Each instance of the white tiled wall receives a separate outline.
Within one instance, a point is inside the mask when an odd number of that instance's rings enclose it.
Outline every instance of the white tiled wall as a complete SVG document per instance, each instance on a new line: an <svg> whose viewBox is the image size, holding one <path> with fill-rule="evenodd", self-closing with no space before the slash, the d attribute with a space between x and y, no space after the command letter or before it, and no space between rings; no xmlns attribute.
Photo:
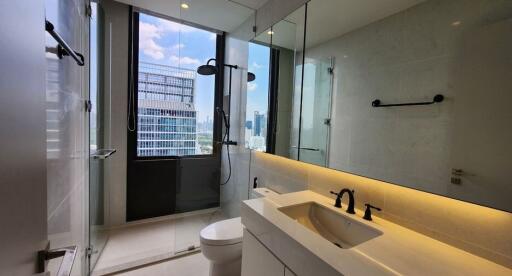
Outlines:
<svg viewBox="0 0 512 276"><path fill-rule="evenodd" d="M512 137L510 129L489 124L489 117L503 125L507 123L511 113L504 114L507 107L502 106L498 97L504 102L509 102L510 94L494 91L508 91L511 85L502 72L508 63L492 61L510 59L509 51L501 49L498 44L512 44L502 37L511 30L512 1L462 0L429 0L393 15L307 49L305 57L317 59L335 57L329 167L423 190L506 209L509 205L506 195L512 191L508 186L499 184L506 181L499 171L506 171L510 150L498 137ZM371 102L377 98L386 103L429 101L437 94L443 94L446 99L442 103L425 107L371 108ZM481 113L490 113L487 123L477 119L464 121L461 117L469 117L471 112L463 113L461 106L476 99L489 102L477 107ZM480 176L479 183L470 183L472 179L464 179L466 186L457 186L450 183L451 168L460 168ZM492 151L492 169L485 169L486 165L477 161L460 162L459 156L472 156L474 160L484 159ZM487 132L478 139L463 138L465 145L456 146L458 136L476 136L477 132ZM474 150L478 143L485 144L500 144L495 148L488 146L482 151ZM468 48L464 44L484 44L488 41L487 46ZM311 6L319 5L322 0L312 0ZM495 30L500 26L506 31L499 33ZM481 68L486 68L487 74L480 72ZM484 100L482 93L487 93L488 99ZM490 85L492 90L485 91ZM472 90L470 86L479 86Z"/></svg>
<svg viewBox="0 0 512 276"><path fill-rule="evenodd" d="M222 210L227 217L235 217L240 215L240 207L241 201L248 198L248 191L250 151L245 148L244 141L246 94L242 92L247 90L247 83L248 43L232 36L227 36L226 41L226 50L225 63L230 64L237 65L241 68L233 70L231 103L231 114L229 118L231 126L230 139L238 142L238 145L229 147L230 152L232 173L230 181L221 187L221 206ZM226 145L222 150L222 166L221 183L225 182L229 173L229 163L227 157ZM224 108L227 114L227 92L229 80L228 69L225 74Z"/></svg>
<svg viewBox="0 0 512 276"><path fill-rule="evenodd" d="M105 67L104 88L105 114L111 114L104 117L105 135L105 144L106 148L113 148L117 150L115 154L111 156L105 164L105 182L107 201L109 205L106 216L107 220L107 225L112 226L122 225L126 223L127 145L127 133L128 85L128 52L129 30L128 26L129 18L129 6L112 0L102 2L105 13L105 30L104 34L105 48L105 56L104 69Z"/></svg>

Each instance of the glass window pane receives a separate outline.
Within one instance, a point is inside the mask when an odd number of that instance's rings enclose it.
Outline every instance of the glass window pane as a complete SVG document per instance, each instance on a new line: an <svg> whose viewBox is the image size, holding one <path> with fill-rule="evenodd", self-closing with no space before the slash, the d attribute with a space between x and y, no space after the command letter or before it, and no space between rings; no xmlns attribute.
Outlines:
<svg viewBox="0 0 512 276"><path fill-rule="evenodd" d="M196 73L197 67L216 55L216 34L207 31L146 14L140 13L139 22L138 104L137 156L168 156L213 154L213 131L215 80L215 75L203 76Z"/></svg>
<svg viewBox="0 0 512 276"><path fill-rule="evenodd" d="M249 148L260 151L266 151L267 126L269 94L270 55L270 47L254 43L249 43L249 72L253 73L257 76L255 80L247 83L247 100L245 138L245 143Z"/></svg>

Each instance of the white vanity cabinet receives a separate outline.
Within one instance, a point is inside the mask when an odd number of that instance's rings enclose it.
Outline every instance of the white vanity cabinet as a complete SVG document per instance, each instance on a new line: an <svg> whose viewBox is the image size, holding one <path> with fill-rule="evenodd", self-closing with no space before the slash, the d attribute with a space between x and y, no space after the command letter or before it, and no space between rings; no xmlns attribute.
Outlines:
<svg viewBox="0 0 512 276"><path fill-rule="evenodd" d="M259 276L263 275L268 276L294 276L295 274L291 271L263 245L246 229L244 229L243 238L242 268L242 276Z"/></svg>

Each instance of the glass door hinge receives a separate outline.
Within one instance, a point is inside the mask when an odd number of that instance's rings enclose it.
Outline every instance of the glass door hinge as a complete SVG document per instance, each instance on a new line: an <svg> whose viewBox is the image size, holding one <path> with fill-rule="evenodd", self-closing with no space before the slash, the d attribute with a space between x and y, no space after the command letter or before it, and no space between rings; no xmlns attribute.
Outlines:
<svg viewBox="0 0 512 276"><path fill-rule="evenodd" d="M91 247L87 247L85 250L86 256L90 258L92 254L92 248Z"/></svg>
<svg viewBox="0 0 512 276"><path fill-rule="evenodd" d="M89 17L92 17L92 6L90 4L86 4L85 11L85 15Z"/></svg>
<svg viewBox="0 0 512 276"><path fill-rule="evenodd" d="M87 112L91 112L92 108L92 102L90 100L86 100L85 103L85 111Z"/></svg>

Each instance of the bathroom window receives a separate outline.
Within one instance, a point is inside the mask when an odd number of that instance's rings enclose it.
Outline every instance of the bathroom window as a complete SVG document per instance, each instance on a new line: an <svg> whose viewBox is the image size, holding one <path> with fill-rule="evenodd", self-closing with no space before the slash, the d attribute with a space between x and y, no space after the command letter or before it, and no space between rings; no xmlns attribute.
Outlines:
<svg viewBox="0 0 512 276"><path fill-rule="evenodd" d="M223 91L222 74L199 75L196 70L212 58L223 64L224 42L224 35L220 32L180 20L179 22L164 15L148 14L134 7L131 14L130 26L131 34L131 58L129 63L130 77L128 96L126 219L130 221L217 207L220 201L218 186L220 182L220 152L221 144L214 142L222 139L222 121L216 108L222 108Z"/></svg>
<svg viewBox="0 0 512 276"><path fill-rule="evenodd" d="M196 74L197 67L205 63L208 59L216 57L217 33L176 22L169 19L138 12L134 37L137 49L134 58L135 83L130 95L130 112L129 130L136 133L136 156L141 158L148 157L166 157L208 155L213 154L216 79L214 75L206 76Z"/></svg>

